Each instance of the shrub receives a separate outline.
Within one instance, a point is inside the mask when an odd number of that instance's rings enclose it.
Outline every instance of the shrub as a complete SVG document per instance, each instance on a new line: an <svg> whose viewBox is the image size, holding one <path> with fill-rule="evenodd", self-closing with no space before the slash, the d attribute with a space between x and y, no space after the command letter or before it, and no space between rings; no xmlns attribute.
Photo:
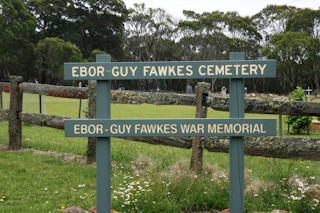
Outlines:
<svg viewBox="0 0 320 213"><path fill-rule="evenodd" d="M286 122L289 126L291 130L292 130L294 134L300 134L304 132L308 131L309 127L311 123L311 117L307 116L288 116ZM289 96L289 99L293 101L307 101L307 98L305 98L305 91L301 87L297 87Z"/></svg>

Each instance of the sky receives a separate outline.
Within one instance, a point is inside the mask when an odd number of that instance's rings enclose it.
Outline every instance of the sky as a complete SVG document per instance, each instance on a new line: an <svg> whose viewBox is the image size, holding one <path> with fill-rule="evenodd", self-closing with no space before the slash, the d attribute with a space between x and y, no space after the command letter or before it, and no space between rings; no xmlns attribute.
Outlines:
<svg viewBox="0 0 320 213"><path fill-rule="evenodd" d="M192 10L199 13L205 12L209 12L217 10L225 12L230 11L237 11L240 15L244 16L248 15L249 16L253 15L259 12L268 5L273 4L280 5L284 4L294 6L299 8L303 8L320 9L320 0L123 0L128 8L133 7L133 3L140 3L145 2L146 7L157 8L159 7L164 9L170 14L178 19L183 18L182 10Z"/></svg>

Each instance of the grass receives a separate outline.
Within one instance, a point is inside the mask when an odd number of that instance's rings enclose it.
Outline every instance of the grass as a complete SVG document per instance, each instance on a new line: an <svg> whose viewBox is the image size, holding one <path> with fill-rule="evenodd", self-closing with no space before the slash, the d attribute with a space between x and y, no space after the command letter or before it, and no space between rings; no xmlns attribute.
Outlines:
<svg viewBox="0 0 320 213"><path fill-rule="evenodd" d="M229 154L204 152L204 171L200 176L188 171L191 150L181 149L170 147L158 146L112 138L112 204L113 208L123 212L171 212L211 210L216 209L220 210L228 208L228 180ZM0 203L0 212L56 212L64 207L78 206L87 209L95 204L95 170L93 166L65 163L55 157L34 155L27 152L10 152L0 151L0 196L4 197ZM320 184L320 162L286 160L245 156L245 168L246 196L245 205L248 212L258 211L270 211L274 209L283 209L295 212L319 212L320 187L315 184ZM84 138L65 138L62 130L23 124L23 147L85 155L87 140ZM112 104L112 118L193 118L195 113L194 107L186 106L128 105ZM79 100L45 97L47 114L63 115L69 117L77 117L78 112ZM38 96L25 94L24 99L23 112L39 112ZM8 144L8 122L0 122L0 144ZM228 117L228 112L220 112L209 109L207 117ZM255 117L275 118L279 116L247 114L246 117ZM312 133L314 137L319 137L319 133Z"/></svg>
<svg viewBox="0 0 320 213"><path fill-rule="evenodd" d="M95 204L95 168L91 166L82 166L78 164L62 163L61 160L55 157L39 155L35 155L29 152L10 152L0 151L0 166L1 170L0 181L0 196L4 199L0 204L0 212L57 212L57 210L67 206L71 206L75 203L84 208L89 208ZM86 187L81 187L83 183Z"/></svg>

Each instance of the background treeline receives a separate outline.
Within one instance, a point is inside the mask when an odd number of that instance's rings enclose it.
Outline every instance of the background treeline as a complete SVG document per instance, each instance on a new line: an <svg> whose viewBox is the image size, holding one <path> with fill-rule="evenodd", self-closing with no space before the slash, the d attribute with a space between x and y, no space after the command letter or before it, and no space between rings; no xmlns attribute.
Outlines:
<svg viewBox="0 0 320 213"><path fill-rule="evenodd" d="M144 4L137 4L129 10L121 0L0 0L0 81L7 81L9 75L22 75L24 79L33 82L37 79L40 83L77 85L79 82L63 81L63 62L94 61L96 53L109 53L115 61L171 61L194 60L214 60L227 59L230 51L241 51L246 53L247 59L258 59L263 56L278 60L278 79L251 79L245 81L249 92L259 92L288 93L298 86L305 88L309 86L320 92L320 10L302 9L284 5L280 6L270 5L251 17L241 16L236 12L222 12L218 11L206 12L199 14L193 11L184 11L184 18L177 20L162 9L156 8L146 8ZM124 87L125 89L152 90L185 91L187 83L194 87L196 80L136 80L134 81L117 81L112 83L114 88ZM223 86L228 86L228 80L214 80L215 91L219 90Z"/></svg>

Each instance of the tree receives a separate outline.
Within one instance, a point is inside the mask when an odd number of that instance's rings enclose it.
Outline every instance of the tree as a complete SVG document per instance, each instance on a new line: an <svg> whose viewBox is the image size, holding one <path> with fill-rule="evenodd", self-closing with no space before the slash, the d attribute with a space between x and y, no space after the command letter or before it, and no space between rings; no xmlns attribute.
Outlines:
<svg viewBox="0 0 320 213"><path fill-rule="evenodd" d="M168 60L172 60L174 56L173 55L174 40L176 36L176 26L172 19L172 17L166 13L163 9L159 8L146 8L144 4L134 4L135 8L131 9L126 24L126 34L127 38L126 47L127 51L131 53L135 61L151 61Z"/></svg>
<svg viewBox="0 0 320 213"><path fill-rule="evenodd" d="M89 56L92 50L96 49L100 49L108 52L116 58L121 58L123 54L123 49L122 42L123 38L124 22L126 19L127 11L123 1L117 0L100 0L96 1L88 0L57 0L53 1L49 0L26 0L29 10L37 20L38 36L39 39L43 39L46 37L57 37L75 44L80 48L85 58Z"/></svg>
<svg viewBox="0 0 320 213"><path fill-rule="evenodd" d="M68 20L67 15L70 9L72 4L72 0L54 0L56 1L48 0L24 0L28 10L34 17L36 19L37 29L37 35L36 42L43 39L47 37L59 37L64 39L64 34L67 33L71 22Z"/></svg>
<svg viewBox="0 0 320 213"><path fill-rule="evenodd" d="M302 9L298 9L294 16L288 20L286 29L287 31L298 32L306 32L308 33L310 37L316 38L320 38L320 10Z"/></svg>
<svg viewBox="0 0 320 213"><path fill-rule="evenodd" d="M131 9L126 24L126 39L125 48L128 53L130 53L134 61L164 61L177 60L175 53L176 51L175 41L176 35L176 25L173 21L170 15L168 15L162 8L146 8L144 4L135 4L133 9ZM159 87L166 90L170 88L172 80L139 80L137 86L136 81L128 81L128 87L133 88L138 87L138 89L143 90L155 89Z"/></svg>
<svg viewBox="0 0 320 213"><path fill-rule="evenodd" d="M52 84L61 83L63 80L63 66L64 62L78 62L82 60L82 55L80 49L76 47L69 42L65 42L58 38L46 38L38 42L36 50L37 62L37 66L39 74L39 83L47 83Z"/></svg>
<svg viewBox="0 0 320 213"><path fill-rule="evenodd" d="M92 50L88 59L89 62L96 62L96 55L103 54L108 54L106 52L98 49L94 49L96 50Z"/></svg>
<svg viewBox="0 0 320 213"><path fill-rule="evenodd" d="M21 75L27 80L32 77L33 73L31 72L33 67L34 59L34 47L32 43L32 39L34 34L35 26L35 21L33 17L28 13L23 4L21 0L1 0L0 3L0 66L2 71L0 73L0 79L4 80L8 80L9 75Z"/></svg>
<svg viewBox="0 0 320 213"><path fill-rule="evenodd" d="M277 59L278 61L278 76L280 80L281 85L284 91L289 91L294 89L299 83L300 85L304 83L303 80L306 76L312 69L309 62L313 57L311 53L316 50L313 48L318 48L317 52L320 47L313 47L313 41L306 32L283 32L285 33L276 34L271 38L270 44L263 49L262 54L270 58ZM319 52L317 54L318 56Z"/></svg>
<svg viewBox="0 0 320 213"><path fill-rule="evenodd" d="M282 33L287 30L286 29L287 21L294 16L297 9L296 8L292 6L282 5L269 5L261 11L253 16L252 15L252 20L259 33L260 33L263 39L260 41L262 41L262 45L268 45L273 35L276 34Z"/></svg>

